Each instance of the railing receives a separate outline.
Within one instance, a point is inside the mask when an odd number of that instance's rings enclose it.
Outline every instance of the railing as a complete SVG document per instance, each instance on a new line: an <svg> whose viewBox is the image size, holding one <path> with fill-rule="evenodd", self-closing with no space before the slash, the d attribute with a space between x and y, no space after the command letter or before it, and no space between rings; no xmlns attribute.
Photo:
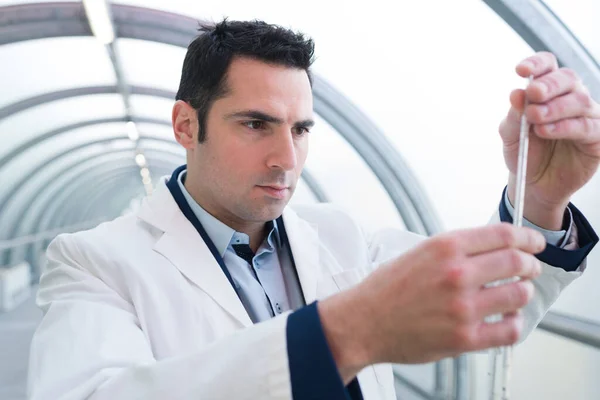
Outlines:
<svg viewBox="0 0 600 400"><path fill-rule="evenodd" d="M600 323L585 319L571 316L553 311L549 311L537 327L537 329L543 330L580 343L588 345L596 349L600 349ZM431 393L424 389L405 377L398 371L394 369L394 374L396 381L423 399L428 400L444 400L462 398L469 398L469 394L462 390L460 396L455 388L454 394L448 393ZM436 382L442 378L437 368L435 378ZM455 382L460 381L455 378ZM455 367L455 373L458 374Z"/></svg>
<svg viewBox="0 0 600 400"><path fill-rule="evenodd" d="M0 251L11 249L45 240L48 240L53 238L59 234L69 232L90 228L106 220L104 219L98 219L62 227L47 231L37 233L32 235L28 235L8 240L0 240Z"/></svg>

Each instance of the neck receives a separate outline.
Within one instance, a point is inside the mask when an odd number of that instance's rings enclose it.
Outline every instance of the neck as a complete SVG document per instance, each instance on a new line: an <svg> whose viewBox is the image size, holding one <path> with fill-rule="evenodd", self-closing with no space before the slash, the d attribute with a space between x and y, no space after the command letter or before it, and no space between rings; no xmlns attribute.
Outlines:
<svg viewBox="0 0 600 400"><path fill-rule="evenodd" d="M188 169L184 185L186 189L191 196L204 210L223 223L238 232L244 233L248 235L251 249L256 252L265 238L267 231L265 222L255 222L242 220L233 214L219 207L217 202L211 201L210 196L205 196L199 186L194 183L199 181L194 176L193 172Z"/></svg>

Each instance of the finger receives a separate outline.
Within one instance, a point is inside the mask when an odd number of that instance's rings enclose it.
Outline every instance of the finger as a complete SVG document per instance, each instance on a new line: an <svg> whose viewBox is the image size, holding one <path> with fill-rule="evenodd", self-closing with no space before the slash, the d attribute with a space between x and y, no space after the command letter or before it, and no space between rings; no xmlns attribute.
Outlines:
<svg viewBox="0 0 600 400"><path fill-rule="evenodd" d="M527 58L518 64L515 71L522 77L528 77L532 74L535 78L552 71L558 69L558 63L556 57L552 53L546 52L539 52L532 56Z"/></svg>
<svg viewBox="0 0 600 400"><path fill-rule="evenodd" d="M580 89L553 99L544 104L532 104L528 105L525 111L528 121L533 124L544 124L558 121L569 118L573 118L585 116L593 116L595 105L588 92Z"/></svg>
<svg viewBox="0 0 600 400"><path fill-rule="evenodd" d="M450 235L455 237L456 245L468 255L474 255L500 249L511 248L519 249L531 253L536 254L540 252L544 249L546 244L544 236L541 233L529 228L523 227L517 227L507 223L501 223L483 227L458 231Z"/></svg>
<svg viewBox="0 0 600 400"><path fill-rule="evenodd" d="M522 104L519 109L514 106L510 108L508 113L505 119L503 119L499 127L499 132L501 137L503 141L506 146L510 146L519 143L520 125Z"/></svg>
<svg viewBox="0 0 600 400"><path fill-rule="evenodd" d="M533 283L529 280L522 280L515 282L481 289L473 301L474 317L479 320L492 315L503 314L517 311L527 305L533 297L535 289Z"/></svg>
<svg viewBox="0 0 600 400"><path fill-rule="evenodd" d="M510 97L510 102L512 107L516 109L518 111L522 111L524 106L525 98L525 90L521 89L516 89L511 92L509 99Z"/></svg>
<svg viewBox="0 0 600 400"><path fill-rule="evenodd" d="M569 92L573 90L580 85L580 80L574 71L566 68L562 68L548 73L534 80L527 86L526 91L527 97L531 103L544 103L556 97Z"/></svg>
<svg viewBox="0 0 600 400"><path fill-rule="evenodd" d="M474 287L479 287L488 283L517 276L526 279L533 279L541 274L541 265L538 259L533 255L524 251L513 249L503 249L477 255L469 259L468 270L467 276L470 282Z"/></svg>
<svg viewBox="0 0 600 400"><path fill-rule="evenodd" d="M583 144L592 144L597 145L600 141L600 118L578 117L580 118L572 118L559 121L552 123L541 125L534 125L534 131L537 136L545 139L558 140L562 139L574 141Z"/></svg>
<svg viewBox="0 0 600 400"><path fill-rule="evenodd" d="M477 325L475 329L477 339L478 339L471 350L474 351L497 347L513 345L518 342L519 339L524 326L524 318L521 312L506 313L501 321L493 323L487 323L483 322Z"/></svg>

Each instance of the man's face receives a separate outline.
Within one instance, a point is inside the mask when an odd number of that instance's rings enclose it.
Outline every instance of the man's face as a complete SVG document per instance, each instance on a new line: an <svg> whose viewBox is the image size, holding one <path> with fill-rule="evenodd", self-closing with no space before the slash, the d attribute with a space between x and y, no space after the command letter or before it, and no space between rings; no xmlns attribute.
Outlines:
<svg viewBox="0 0 600 400"><path fill-rule="evenodd" d="M264 222L279 217L291 198L304 165L308 149L308 131L312 125L313 112L312 93L307 74L304 70L272 65L246 58L237 58L231 63L227 76L228 94L214 103L209 110L206 121L206 140L191 151L188 160L188 168L194 168L199 181L195 183L204 206L212 213L234 222Z"/></svg>

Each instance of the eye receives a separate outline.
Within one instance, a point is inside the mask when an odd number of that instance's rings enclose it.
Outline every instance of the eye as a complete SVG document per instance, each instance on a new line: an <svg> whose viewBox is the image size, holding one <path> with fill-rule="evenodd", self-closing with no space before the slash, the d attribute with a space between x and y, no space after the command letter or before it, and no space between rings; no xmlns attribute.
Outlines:
<svg viewBox="0 0 600 400"><path fill-rule="evenodd" d="M302 136L310 132L310 131L308 128L304 127L297 127L295 128L294 129L294 133L299 136Z"/></svg>
<svg viewBox="0 0 600 400"><path fill-rule="evenodd" d="M261 130L265 128L266 127L266 123L263 121L258 120L254 120L252 121L248 121L243 123L243 125L253 130Z"/></svg>

